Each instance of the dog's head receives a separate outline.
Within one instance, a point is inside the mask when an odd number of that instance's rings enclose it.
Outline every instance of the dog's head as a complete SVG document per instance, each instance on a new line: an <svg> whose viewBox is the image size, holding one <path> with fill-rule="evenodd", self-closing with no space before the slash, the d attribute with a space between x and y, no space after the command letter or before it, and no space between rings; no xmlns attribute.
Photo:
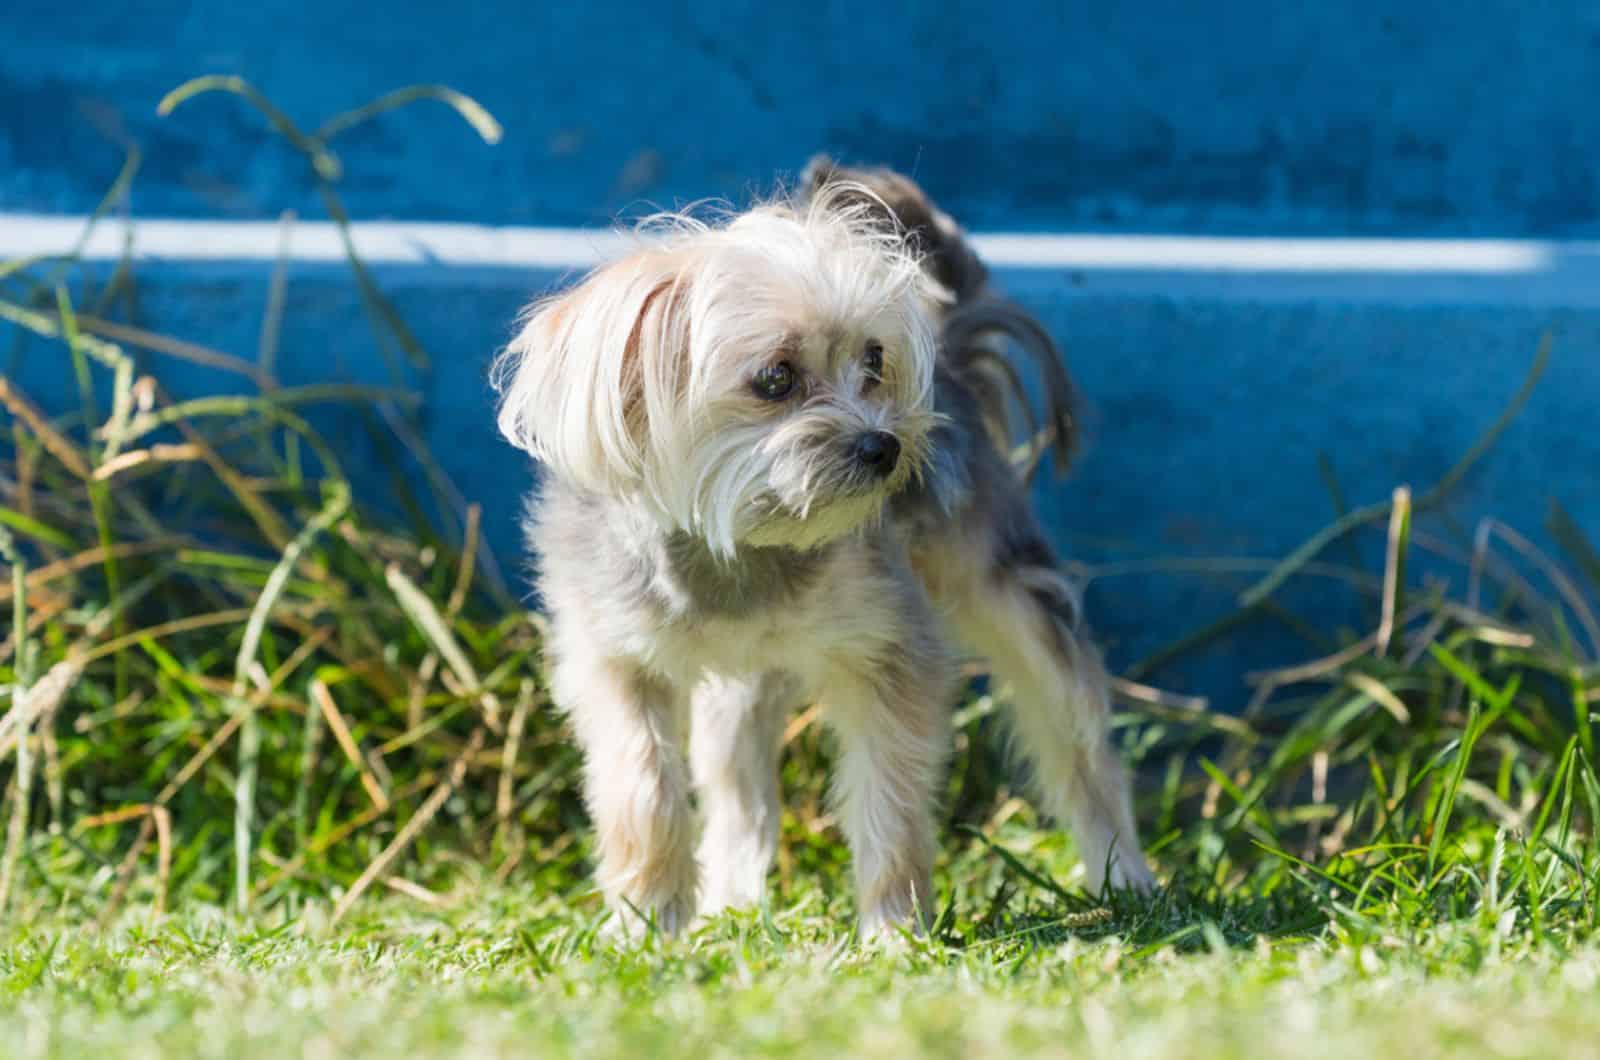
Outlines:
<svg viewBox="0 0 1600 1060"><path fill-rule="evenodd" d="M927 456L936 339L928 311L934 294L902 233L886 230L862 203L865 189L840 184L799 206L785 202L763 205L715 225L676 216L659 225L658 238L620 261L600 268L569 292L535 304L497 366L501 433L544 463L552 474L580 489L642 501L668 528L688 530L725 555L741 544L811 548L851 532L879 515L886 500L916 474Z"/></svg>

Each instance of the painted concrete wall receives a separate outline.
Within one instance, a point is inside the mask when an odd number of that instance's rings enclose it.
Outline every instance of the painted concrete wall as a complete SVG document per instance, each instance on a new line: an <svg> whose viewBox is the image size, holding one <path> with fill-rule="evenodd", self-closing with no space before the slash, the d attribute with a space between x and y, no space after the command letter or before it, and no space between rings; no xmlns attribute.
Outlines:
<svg viewBox="0 0 1600 1060"><path fill-rule="evenodd" d="M488 148L437 104L391 115L340 142L346 199L358 217L599 226L619 211L762 188L818 148L909 168L974 229L1576 237L1600 232L1600 6L1576 1L1293 5L1246 0L1210 4L592 5L191 4L149 0L119 7L9 0L0 18L0 211L82 212L92 208L122 162L118 140L137 140L147 156L132 198L135 215L270 219L286 207L321 216L302 162L235 98L206 97L159 121L154 104L175 83L201 72L242 73L306 126L408 81L447 82L476 96L506 124L505 142ZM1522 276L1281 275L1033 270L1003 278L1065 341L1093 411L1091 447L1070 480L1041 486L1040 502L1065 550L1091 562L1282 554L1333 514L1316 462L1325 453L1353 503L1383 499L1397 482L1426 486L1467 446L1518 384L1543 329L1556 336L1552 370L1524 417L1452 503L1442 534L1492 512L1533 531L1557 498L1600 538L1600 276L1593 247L1556 243ZM528 469L491 434L484 369L520 303L559 279L550 273L422 267L379 274L436 359L425 378L427 434L467 497L483 502L501 564L516 567L515 511ZM253 351L267 275L259 266L156 264L143 269L140 323L246 355ZM1121 666L1231 607L1238 581L1167 573L1106 578L1089 591L1089 611ZM295 269L282 346L286 381L384 378L349 278L332 268ZM1239 673L1303 649L1269 623L1161 681L1226 694ZM35 392L72 400L58 350L33 344L10 370ZM1330 622L1365 621L1349 597L1312 582L1285 599ZM321 419L353 463L377 469L360 424ZM227 382L197 371L175 379L190 394Z"/></svg>
<svg viewBox="0 0 1600 1060"><path fill-rule="evenodd" d="M762 188L818 148L913 169L973 227L1592 234L1600 217L1600 6L1586 0L1341 0L1305 5L1271 0L1069 2L693 3L586 2L356 3L349 0L260 0L252 4L151 0L120 4L7 0L0 24L0 208L75 212L92 206L121 162L113 138L132 136L149 154L135 206L144 213L270 217L286 206L317 213L303 170L234 99L204 99L166 123L154 117L155 102L176 83L203 72L242 74L307 126L408 81L443 81L477 97L506 124L506 142L489 150L440 108L426 106L386 118L343 144L351 206L358 215L544 224L605 224L618 210Z"/></svg>

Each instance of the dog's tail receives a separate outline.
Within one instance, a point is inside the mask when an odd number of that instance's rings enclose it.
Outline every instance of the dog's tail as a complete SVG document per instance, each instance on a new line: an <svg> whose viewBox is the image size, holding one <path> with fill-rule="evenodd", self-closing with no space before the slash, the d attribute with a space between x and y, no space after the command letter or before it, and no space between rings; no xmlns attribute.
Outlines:
<svg viewBox="0 0 1600 1060"><path fill-rule="evenodd" d="M1003 446L1016 444L1015 414L1020 411L1025 429L1021 471L1029 479L1048 448L1058 475L1070 465L1079 441L1079 398L1061 350L1037 316L991 289L988 271L959 226L941 211L912 179L887 168L843 167L826 155L815 155L809 162L801 178L802 195L812 195L826 185L846 183L866 190L859 204L904 235L922 256L929 276L950 294L954 302L942 321L941 358L981 404L984 419ZM1041 418L1008 351L1013 343L1030 358L1042 384L1043 414Z"/></svg>
<svg viewBox="0 0 1600 1060"><path fill-rule="evenodd" d="M1006 437L1015 436L1009 428L1013 406L1022 412L1027 428L1022 470L1025 479L1030 479L1047 447L1052 451L1057 475L1065 472L1075 454L1079 439L1079 397L1059 347L1036 316L1011 300L995 296L988 296L956 305L944 321L941 348L955 371L969 379L985 376L1002 384L973 389L983 402L986 420L1001 427ZM1005 339L1009 339L1033 359L1043 383L1044 413L1042 424L1030 400L1027 389L1007 354Z"/></svg>

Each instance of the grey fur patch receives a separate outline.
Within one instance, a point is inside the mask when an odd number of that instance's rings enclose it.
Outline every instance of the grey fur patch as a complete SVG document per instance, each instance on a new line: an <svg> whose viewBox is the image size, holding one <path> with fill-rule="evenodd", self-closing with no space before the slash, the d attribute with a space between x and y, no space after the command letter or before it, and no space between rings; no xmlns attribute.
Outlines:
<svg viewBox="0 0 1600 1060"><path fill-rule="evenodd" d="M731 559L713 555L703 541L686 533L677 533L664 541L656 577L670 579L693 604L694 612L710 616L735 618L783 605L800 599L814 584L827 564L829 546L803 552L781 547L741 547Z"/></svg>
<svg viewBox="0 0 1600 1060"><path fill-rule="evenodd" d="M813 585L827 564L828 547L805 552L783 548L743 547L731 558L717 557L703 540L683 531L665 535L647 522L625 518L615 502L556 483L549 483L543 495L529 500L527 538L535 553L535 567L542 575L547 565L587 554L605 558L588 566L586 575L596 596L649 608L666 619L737 618L796 601Z"/></svg>

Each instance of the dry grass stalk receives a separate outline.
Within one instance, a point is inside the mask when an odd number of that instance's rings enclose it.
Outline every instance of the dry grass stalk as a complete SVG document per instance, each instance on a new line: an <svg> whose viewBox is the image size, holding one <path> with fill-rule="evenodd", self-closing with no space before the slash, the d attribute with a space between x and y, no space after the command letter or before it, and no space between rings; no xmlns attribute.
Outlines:
<svg viewBox="0 0 1600 1060"><path fill-rule="evenodd" d="M320 679L313 679L309 686L311 695L350 764L357 770L361 784L375 807L380 811L386 811L390 805L390 799L368 767L365 759L327 685Z"/></svg>
<svg viewBox="0 0 1600 1060"><path fill-rule="evenodd" d="M485 728L479 727L473 734L466 749L453 763L447 777L433 792L385 849L380 853L336 904L331 920L334 924L342 919L375 879L382 875L394 859L409 846L434 817L462 781L468 763L481 747L485 737Z"/></svg>

